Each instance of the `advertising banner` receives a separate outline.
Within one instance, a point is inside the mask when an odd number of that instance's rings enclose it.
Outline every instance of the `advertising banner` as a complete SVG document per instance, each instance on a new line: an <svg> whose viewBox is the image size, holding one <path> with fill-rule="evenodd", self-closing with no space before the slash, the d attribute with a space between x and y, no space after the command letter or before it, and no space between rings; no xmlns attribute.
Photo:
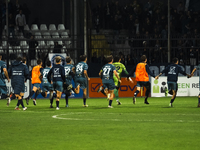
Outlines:
<svg viewBox="0 0 200 150"><path fill-rule="evenodd" d="M184 77L178 77L178 83L177 81L178 87L177 97L178 96L197 96L199 93L199 77L194 77L190 78ZM158 81L151 77L151 96L154 97L164 97L165 95L165 89L168 89L167 82L167 77L159 77ZM168 94L168 96L172 96L170 95Z"/></svg>
<svg viewBox="0 0 200 150"><path fill-rule="evenodd" d="M29 87L30 83L30 80L27 80L25 83L25 91L24 96L25 98L29 96L30 90L30 85ZM11 80L10 80L9 84L7 80L4 81L6 81L7 91L8 93L13 92L14 94L14 91L11 86Z"/></svg>
<svg viewBox="0 0 200 150"><path fill-rule="evenodd" d="M124 78L121 78L122 82L119 89L119 97L133 97L133 95L136 90L136 86L137 82L136 83L135 78L133 78L131 79L135 82L133 83L132 83L128 81ZM105 97L101 92L97 93L97 89L98 90L100 86L103 86L102 81L100 78L90 78L89 85L89 97L94 98L100 98ZM138 95L139 96L144 96L145 94L146 89L142 90L141 91Z"/></svg>

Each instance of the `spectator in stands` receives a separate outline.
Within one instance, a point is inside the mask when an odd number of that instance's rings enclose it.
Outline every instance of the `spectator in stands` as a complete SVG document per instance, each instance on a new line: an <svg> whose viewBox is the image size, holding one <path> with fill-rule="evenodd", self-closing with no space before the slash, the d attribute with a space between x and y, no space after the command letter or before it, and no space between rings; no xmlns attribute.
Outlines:
<svg viewBox="0 0 200 150"><path fill-rule="evenodd" d="M200 24L198 18L194 18L194 22L191 23L191 28L194 32L194 29L198 29L199 31L200 27Z"/></svg>
<svg viewBox="0 0 200 150"><path fill-rule="evenodd" d="M196 65L196 56L194 55L198 55L196 51L193 47L194 46L192 46L189 53L190 59L190 65Z"/></svg>
<svg viewBox="0 0 200 150"><path fill-rule="evenodd" d="M18 0L16 0L16 2L13 7L13 12L15 17L17 14L19 14L20 10L22 9L21 5L20 5Z"/></svg>
<svg viewBox="0 0 200 150"><path fill-rule="evenodd" d="M134 34L135 33L134 30L134 24L133 15L130 15L129 20L127 22L126 26L129 32L127 33L131 34Z"/></svg>
<svg viewBox="0 0 200 150"><path fill-rule="evenodd" d="M95 51L92 56L91 61L93 63L98 63L97 53Z"/></svg>
<svg viewBox="0 0 200 150"><path fill-rule="evenodd" d="M8 33L10 38L10 32L12 34L12 38L15 38L15 20L13 16L13 14L9 14L8 23Z"/></svg>
<svg viewBox="0 0 200 150"><path fill-rule="evenodd" d="M136 19L135 22L134 27L135 25L135 32L133 33L139 34L140 32L140 24L138 19Z"/></svg>
<svg viewBox="0 0 200 150"><path fill-rule="evenodd" d="M97 15L94 20L94 24L96 31L96 33L100 33L99 32L100 28L99 30L101 21L99 15Z"/></svg>
<svg viewBox="0 0 200 150"><path fill-rule="evenodd" d="M102 56L98 57L98 62L103 65L107 63L105 58L104 55L103 51L101 51L101 55Z"/></svg>
<svg viewBox="0 0 200 150"><path fill-rule="evenodd" d="M127 66L131 66L135 65L134 62L134 60L132 59L130 54L128 54L127 57Z"/></svg>
<svg viewBox="0 0 200 150"><path fill-rule="evenodd" d="M179 14L181 14L179 13L184 11L184 7L182 2L179 2L179 3L177 7L177 13Z"/></svg>
<svg viewBox="0 0 200 150"><path fill-rule="evenodd" d="M23 12L26 17L26 22L28 25L29 21L29 16L31 13L31 12L26 3L24 3L22 7Z"/></svg>
<svg viewBox="0 0 200 150"><path fill-rule="evenodd" d="M122 27L122 25L120 21L119 20L117 15L116 14L113 22L112 21L112 25L114 32L114 38L117 39L118 39L119 34Z"/></svg>
<svg viewBox="0 0 200 150"><path fill-rule="evenodd" d="M29 57L29 63L30 61L31 60L36 59L36 47L38 46L38 42L35 40L33 35L31 35L30 40L28 43L29 47L28 55Z"/></svg>
<svg viewBox="0 0 200 150"><path fill-rule="evenodd" d="M54 46L53 53L61 53L62 45L58 44L58 42L55 42Z"/></svg>
<svg viewBox="0 0 200 150"><path fill-rule="evenodd" d="M19 31L20 32L22 32L24 36L24 27L26 24L26 20L25 16L22 12L22 10L20 10L18 15L17 15L15 20L16 22L17 27L18 25Z"/></svg>
<svg viewBox="0 0 200 150"><path fill-rule="evenodd" d="M112 13L111 6L109 2L107 2L105 7L104 7L105 21L105 29L110 29L111 18L112 14L110 13Z"/></svg>

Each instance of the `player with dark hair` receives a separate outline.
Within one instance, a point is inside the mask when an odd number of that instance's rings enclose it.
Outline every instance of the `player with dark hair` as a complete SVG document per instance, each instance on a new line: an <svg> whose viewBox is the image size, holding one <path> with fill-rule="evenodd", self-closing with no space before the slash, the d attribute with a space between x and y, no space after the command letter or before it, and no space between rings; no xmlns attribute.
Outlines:
<svg viewBox="0 0 200 150"><path fill-rule="evenodd" d="M43 60L39 59L37 61L37 66L33 67L32 72L32 82L33 88L30 94L26 99L27 106L29 103L29 99L33 96L34 92L35 94L33 101L33 104L36 105L36 99L39 94L40 93L36 91L39 90L40 90L41 78L40 80L42 65L42 61Z"/></svg>
<svg viewBox="0 0 200 150"><path fill-rule="evenodd" d="M17 106L16 104L15 110L20 110L19 107L20 103L22 105L23 109L24 110L25 110L28 108L24 106L23 102L24 90L25 86L24 83L25 79L31 79L29 78L29 74L28 67L24 64L22 62L22 58L20 57L19 56L13 64L12 62L11 68L9 70L9 74L11 77L11 85L14 91L14 95L17 97L18 101Z"/></svg>
<svg viewBox="0 0 200 150"><path fill-rule="evenodd" d="M135 71L135 76L136 76L135 80L137 81L137 86L136 84L137 89L134 94L133 100L133 104L137 103L136 102L136 98L138 94L143 86L146 88L145 99L144 103L146 104L150 104L149 103L147 100L149 96L151 85L149 81L149 75L155 78L155 76L150 70L148 65L147 64L147 59L146 55L142 55L140 59L141 61L141 62L137 64L137 65L129 74L127 78L128 81L129 79L129 78Z"/></svg>
<svg viewBox="0 0 200 150"><path fill-rule="evenodd" d="M187 73L183 71L181 67L181 66L178 65L178 58L173 58L172 60L172 64L168 65L155 79L158 79L160 75L163 75L161 74L166 73L167 75L167 81L169 94L173 95L172 96L169 106L172 107L173 107L173 103L176 97L178 89L177 80L178 82L178 74L180 73L188 77L188 78L192 76L187 74L185 74Z"/></svg>
<svg viewBox="0 0 200 150"><path fill-rule="evenodd" d="M80 89L80 85L77 86L77 88L73 88L72 85L72 79L74 78L75 74L74 75L75 69L75 68L71 63L72 60L71 59L68 55L66 58L66 60L67 64L64 66L65 72L66 83L66 87L62 87L64 88L64 93L66 94L65 98L66 102L66 107L69 107L68 102L68 98L72 93L73 90L77 95L79 93Z"/></svg>
<svg viewBox="0 0 200 150"><path fill-rule="evenodd" d="M90 80L90 78L89 78L87 73L88 67L87 63L86 65L87 60L87 56L85 55L81 55L80 58L81 62L78 63L75 67L75 87L77 88L79 84L80 86L80 87L83 91L83 107L88 107L87 103L86 105L87 89L87 80Z"/></svg>
<svg viewBox="0 0 200 150"><path fill-rule="evenodd" d="M108 107L110 108L114 108L112 106L112 103L114 95L114 91L115 87L113 74L114 74L118 81L121 83L121 81L117 73L116 69L114 65L112 65L113 61L113 57L111 54L109 57L108 55L106 59L108 63L102 67L102 68L99 73L100 77L101 76L104 89L104 93L107 95L109 91L110 93L109 103Z"/></svg>
<svg viewBox="0 0 200 150"><path fill-rule="evenodd" d="M60 56L58 56L54 59L56 60L56 64L52 67L48 73L47 78L49 83L53 84L53 87L56 92L57 95L56 100L56 110L59 110L59 101L61 97L63 89L63 82L65 85L65 73L64 68L61 64L61 60L62 61Z"/></svg>
<svg viewBox="0 0 200 150"><path fill-rule="evenodd" d="M114 65L116 69L118 75L121 80L122 72L124 72L127 76L129 73L127 71L125 66L123 66L125 65L121 63L121 58L119 56L115 56L114 59L114 63L111 64ZM121 101L120 103L119 98L118 92L120 85L120 83L115 75L113 77L116 88L114 90L114 94L118 105L121 105ZM104 91L103 89L102 91L102 87L100 87L97 92L100 92L101 91L105 96ZM109 95L108 98L109 100L110 94L107 94Z"/></svg>
<svg viewBox="0 0 200 150"><path fill-rule="evenodd" d="M7 89L5 81L5 76L7 79L9 83L10 81L8 74L7 67L7 66L5 62L1 60L2 59L2 55L0 55L0 95L1 93L0 98L0 99L4 99L8 97L7 94Z"/></svg>
<svg viewBox="0 0 200 150"><path fill-rule="evenodd" d="M41 70L42 86L42 90L41 95L46 98L47 97L47 93L49 90L50 94L49 98L50 100L50 108L53 108L53 97L54 99L53 92L53 87L51 83L49 82L48 81L47 76L51 68L51 61L47 60L46 64L47 66L47 67Z"/></svg>

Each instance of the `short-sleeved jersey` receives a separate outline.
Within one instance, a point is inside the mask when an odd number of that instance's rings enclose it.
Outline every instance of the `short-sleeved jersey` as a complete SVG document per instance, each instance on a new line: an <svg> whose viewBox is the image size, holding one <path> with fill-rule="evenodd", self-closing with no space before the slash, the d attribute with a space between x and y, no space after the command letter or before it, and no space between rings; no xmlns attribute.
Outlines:
<svg viewBox="0 0 200 150"><path fill-rule="evenodd" d="M178 74L180 73L184 75L186 75L186 73L182 70L181 66L180 66L176 64L172 64L168 66L160 73L166 73L167 75L167 81L173 82L177 82L178 80Z"/></svg>
<svg viewBox="0 0 200 150"><path fill-rule="evenodd" d="M49 83L51 80L51 74L53 77L53 81L60 81L65 82L64 66L63 68L63 66L59 64L55 64L50 70L47 76Z"/></svg>
<svg viewBox="0 0 200 150"><path fill-rule="evenodd" d="M119 62L116 62L112 64L115 66L115 67L120 79L121 79L121 76L122 72L126 70L126 67L124 66L125 65Z"/></svg>
<svg viewBox="0 0 200 150"><path fill-rule="evenodd" d="M107 64L103 66L101 70L102 74L102 81L105 82L113 81L113 71L116 70L115 66L111 64Z"/></svg>
<svg viewBox="0 0 200 150"><path fill-rule="evenodd" d="M49 83L47 77L48 74L51 68L47 67L41 70L42 79L42 83Z"/></svg>
<svg viewBox="0 0 200 150"><path fill-rule="evenodd" d="M36 65L38 66L33 67L32 72L32 84L39 83L41 83L41 81L39 77L40 75L40 71L42 67L43 66Z"/></svg>
<svg viewBox="0 0 200 150"><path fill-rule="evenodd" d="M71 73L74 66L71 64L67 64L64 66L65 74L66 81L71 81L73 77L71 76L70 71Z"/></svg>
<svg viewBox="0 0 200 150"><path fill-rule="evenodd" d="M7 67L6 63L4 61L0 61L0 85L5 85L5 77L3 69Z"/></svg>
<svg viewBox="0 0 200 150"><path fill-rule="evenodd" d="M75 72L76 78L82 77L85 78L84 71L84 70L88 70L88 65L87 64L83 62L79 62L75 67Z"/></svg>
<svg viewBox="0 0 200 150"><path fill-rule="evenodd" d="M144 81L145 82L149 81L149 77L147 72L146 69L146 65L148 64L144 63L138 63L136 67L135 73L136 77L136 81Z"/></svg>

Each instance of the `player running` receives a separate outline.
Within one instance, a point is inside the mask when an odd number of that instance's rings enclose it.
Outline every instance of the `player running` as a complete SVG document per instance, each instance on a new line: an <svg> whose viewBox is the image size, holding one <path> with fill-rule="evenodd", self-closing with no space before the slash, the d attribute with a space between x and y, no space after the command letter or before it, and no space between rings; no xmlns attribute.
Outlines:
<svg viewBox="0 0 200 150"><path fill-rule="evenodd" d="M49 90L50 94L49 98L50 100L50 108L53 108L52 103L53 105L53 97L54 99L53 92L53 87L51 83L49 82L48 81L47 76L51 68L51 61L47 60L47 64L46 62L47 67L41 70L42 86L42 90L41 95L45 98L47 97L47 93Z"/></svg>
<svg viewBox="0 0 200 150"><path fill-rule="evenodd" d="M91 79L89 78L87 73L88 67L87 63L86 65L87 60L87 56L85 55L81 55L80 58L81 62L78 63L75 67L75 87L77 88L79 84L80 86L80 87L83 91L83 107L88 107L87 103L86 105L87 89L87 81Z"/></svg>
<svg viewBox="0 0 200 150"><path fill-rule="evenodd" d="M22 58L20 57L18 57L11 66L11 68L9 70L9 74L11 77L11 85L14 91L14 93L18 100L18 102L15 108L15 110L20 110L19 107L19 105L22 105L24 111L25 110L27 109L27 107L25 107L23 103L24 89L25 85L24 84L25 79L29 79L29 72L28 67L24 64L22 62Z"/></svg>
<svg viewBox="0 0 200 150"><path fill-rule="evenodd" d="M62 61L60 56L57 56L55 59L56 63L50 70L47 76L48 82L54 85L53 86L53 87L56 92L57 95L56 100L56 110L59 110L59 101L61 97L63 89L63 82L65 85L65 75L64 68L61 64L61 60ZM52 82L52 78L53 76L53 80Z"/></svg>
<svg viewBox="0 0 200 150"><path fill-rule="evenodd" d="M114 96L114 88L115 90L114 78L113 74L114 74L118 81L121 83L121 81L117 73L116 69L114 65L112 65L113 61L113 57L111 54L110 56L106 56L108 57L106 58L108 63L102 67L101 72L100 70L99 74L102 78L102 81L104 89L104 93L107 94L108 94L109 91L110 93L110 95L108 108L113 108L112 105L113 98Z"/></svg>
<svg viewBox="0 0 200 150"><path fill-rule="evenodd" d="M146 55L142 55L140 59L141 59L141 62L137 64L137 65L129 74L127 78L128 81L129 79L129 78L135 71L135 76L136 76L135 80L137 81L137 86L136 84L137 89L134 94L133 100L133 104L137 103L136 102L136 98L138 94L143 86L146 87L145 99L144 103L146 104L150 104L149 103L147 100L150 92L151 84L149 81L149 75L155 78L155 76L150 70L148 65L147 64L147 59Z"/></svg>
<svg viewBox="0 0 200 150"><path fill-rule="evenodd" d="M29 99L33 96L34 92L35 94L33 101L33 104L36 105L36 99L39 94L40 93L36 91L39 90L40 90L41 78L40 80L42 65L42 61L43 60L39 59L37 61L37 66L33 67L32 72L32 82L33 88L30 94L26 99L27 106L29 103Z"/></svg>
<svg viewBox="0 0 200 150"><path fill-rule="evenodd" d="M2 59L2 55L0 55L0 95L1 93L0 98L0 99L4 99L7 98L7 89L5 81L5 76L7 79L9 83L10 81L7 70L7 68L6 70L7 66L5 62L1 60Z"/></svg>
<svg viewBox="0 0 200 150"><path fill-rule="evenodd" d="M68 102L68 97L72 94L72 90L77 94L78 94L80 90L80 86L79 84L75 90L72 86L72 79L74 78L75 74L74 75L75 68L71 63L72 60L71 59L68 55L66 58L66 61L67 63L64 67L65 73L66 83L66 87L62 87L64 88L64 93L66 94L65 98L66 102L66 107L69 107Z"/></svg>
<svg viewBox="0 0 200 150"><path fill-rule="evenodd" d="M176 97L178 89L177 80L178 82L178 74L180 73L188 77L188 78L192 76L187 74L185 74L187 73L183 71L181 67L181 66L178 65L178 58L173 58L172 60L172 64L168 65L159 75L154 78L156 79L160 78L158 77L160 76L164 73L168 74L167 75L167 81L169 94L173 95L172 96L169 106L172 107L173 107L173 103Z"/></svg>

